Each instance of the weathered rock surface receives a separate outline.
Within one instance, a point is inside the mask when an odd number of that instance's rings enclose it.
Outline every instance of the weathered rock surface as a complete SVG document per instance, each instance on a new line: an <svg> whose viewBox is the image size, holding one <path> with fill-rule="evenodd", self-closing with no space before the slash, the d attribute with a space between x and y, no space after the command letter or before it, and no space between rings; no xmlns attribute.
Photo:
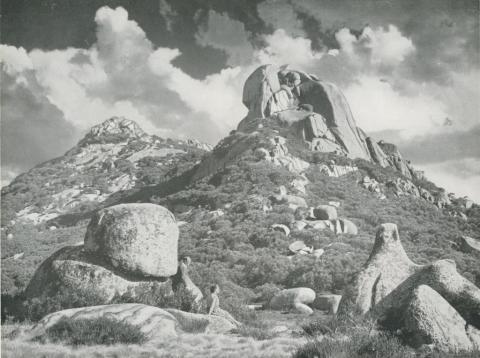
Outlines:
<svg viewBox="0 0 480 358"><path fill-rule="evenodd" d="M409 337L410 343L414 346L419 346L423 344L432 344L444 351L451 351L456 352L473 350L474 346L473 342L469 338L465 329L466 323L462 317L443 297L430 287L425 285L420 285L414 290L412 298L406 310L404 319L405 323L404 334Z"/></svg>
<svg viewBox="0 0 480 358"><path fill-rule="evenodd" d="M112 266L106 266L104 261L84 250L83 245L66 247L59 250L42 263L36 271L25 291L26 297L36 297L44 295L53 295L60 291L76 292L79 296L86 295L95 297L99 303L109 303L116 296L127 294L135 296L136 292L153 290L160 287L168 292L171 283L166 279L147 279L120 271Z"/></svg>
<svg viewBox="0 0 480 358"><path fill-rule="evenodd" d="M336 314L342 297L341 295L329 294L319 294L321 295L316 295L316 297L312 305L315 309L323 310L328 312L328 314L332 314L332 315Z"/></svg>
<svg viewBox="0 0 480 358"><path fill-rule="evenodd" d="M364 265L362 270L357 274L352 285L342 299L341 308L351 304L362 313L366 313L374 306L414 272L421 267L416 265L409 259L400 242L397 226L390 223L381 225L377 232L373 249L367 261Z"/></svg>
<svg viewBox="0 0 480 358"><path fill-rule="evenodd" d="M132 303L130 304L117 304L85 307L63 310L48 315L29 330L22 332L20 339L29 340L44 335L47 329L51 327L61 319L77 320L84 319L95 319L103 317L131 324L137 326L147 337L150 341L159 342L174 338L179 334L186 333L207 333L218 334L225 333L236 327L227 320L221 317L202 314L189 313L174 309L162 309L157 307L140 304Z"/></svg>
<svg viewBox="0 0 480 358"><path fill-rule="evenodd" d="M52 313L46 316L29 330L24 332L20 337L29 340L44 335L47 329L51 327L60 320L65 318L71 320L107 318L127 323L138 326L143 333L152 341L160 341L173 338L177 335L177 330L178 322L173 315L166 311L157 307L133 303L131 304L118 304L94 306L69 309Z"/></svg>
<svg viewBox="0 0 480 358"><path fill-rule="evenodd" d="M167 277L175 274L177 267L178 228L172 213L159 205L146 204L121 204L100 210L91 220L85 236L85 250L102 258L114 267L120 270L145 276L160 277Z"/></svg>
<svg viewBox="0 0 480 358"><path fill-rule="evenodd" d="M417 345L424 343L433 342L442 350L455 349L464 349L471 350L474 345L477 330L480 326L480 289L457 272L455 263L451 260L439 260L431 264L422 266L414 264L407 256L400 242L397 227L393 224L384 224L378 229L373 250L364 267L356 276L351 286L345 293L340 304L340 312L357 311L362 313L371 312L381 326L393 331L400 330ZM468 331L468 324L476 328Z"/></svg>
<svg viewBox="0 0 480 358"><path fill-rule="evenodd" d="M275 294L273 298L269 301L269 308L275 310L292 310L304 314L312 314L313 310L306 304L311 304L315 299L315 292L309 288L300 287L298 288L284 289Z"/></svg>

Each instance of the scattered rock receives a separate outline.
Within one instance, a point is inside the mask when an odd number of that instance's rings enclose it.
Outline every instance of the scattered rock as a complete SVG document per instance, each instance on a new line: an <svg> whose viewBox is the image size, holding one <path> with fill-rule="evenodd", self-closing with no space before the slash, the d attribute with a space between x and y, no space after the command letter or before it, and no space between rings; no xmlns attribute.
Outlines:
<svg viewBox="0 0 480 358"><path fill-rule="evenodd" d="M306 304L311 304L315 299L315 292L309 288L300 287L298 288L284 289L275 294L273 298L269 301L269 307L273 310L292 310L299 313L311 315L314 311Z"/></svg>
<svg viewBox="0 0 480 358"><path fill-rule="evenodd" d="M289 236L290 232L290 230L286 225L280 224L274 224L271 226L273 230L278 231L283 233L287 236Z"/></svg>
<svg viewBox="0 0 480 358"><path fill-rule="evenodd" d="M320 220L333 220L337 219L337 211L335 207L334 206L326 205L319 205L313 210L315 218L319 219Z"/></svg>
<svg viewBox="0 0 480 358"><path fill-rule="evenodd" d="M305 243L302 241L295 241L289 245L289 249L291 252L296 254L299 251L307 247Z"/></svg>

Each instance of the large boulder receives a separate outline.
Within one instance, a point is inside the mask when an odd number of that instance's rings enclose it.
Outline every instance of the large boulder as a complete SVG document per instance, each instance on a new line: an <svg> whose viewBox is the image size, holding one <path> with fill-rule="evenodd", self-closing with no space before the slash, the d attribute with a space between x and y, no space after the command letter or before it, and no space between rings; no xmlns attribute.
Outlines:
<svg viewBox="0 0 480 358"><path fill-rule="evenodd" d="M156 307L140 304L133 303L129 304L118 304L94 306L68 309L52 313L46 316L31 328L19 336L20 339L29 340L43 336L47 330L62 319L75 320L107 318L137 326L147 337L150 341L162 341L166 339L171 339L177 336L177 330L178 322L172 314L162 309Z"/></svg>
<svg viewBox="0 0 480 358"><path fill-rule="evenodd" d="M451 348L471 350L476 344L480 325L480 289L457 272L455 262L451 260L440 260L428 265L416 265L409 259L401 245L396 224L382 224L378 231L373 249L363 269L357 273L352 283L342 299L339 310L343 313L355 312L369 313L376 319L380 326L392 331L402 331L407 339L411 339L413 345L431 342L437 344L439 349L446 350ZM466 337L470 340L472 344L467 344Z"/></svg>
<svg viewBox="0 0 480 358"><path fill-rule="evenodd" d="M154 204L143 203L141 204L122 204L102 209L94 215L88 226L85 238L85 250L104 259L107 263L120 270L148 277L167 277L175 274L177 269L177 248L179 231L173 214L165 208Z"/></svg>
<svg viewBox="0 0 480 358"><path fill-rule="evenodd" d="M300 287L296 288L285 289L280 291L276 293L269 303L269 308L273 310L290 310L298 313L307 314L312 314L313 310L306 304L311 304L315 299L315 292L309 288Z"/></svg>
<svg viewBox="0 0 480 358"><path fill-rule="evenodd" d="M403 333L409 340L410 344L417 347L426 344L435 344L436 347L444 351L450 351L454 352L469 351L475 348L474 344L465 330L466 322L462 317L443 297L430 287L425 285L421 285L414 290L412 298L405 311Z"/></svg>
<svg viewBox="0 0 480 358"><path fill-rule="evenodd" d="M336 86L327 82L304 78L305 79L300 86L300 102L310 104L314 107L314 111L325 118L327 126L334 136L336 140L342 147L350 158L360 158L370 160L370 156L366 144L360 136L357 127L346 98Z"/></svg>
<svg viewBox="0 0 480 358"><path fill-rule="evenodd" d="M326 205L318 205L313 211L315 218L319 220L333 220L337 219L337 211L335 207L334 206Z"/></svg>
<svg viewBox="0 0 480 358"><path fill-rule="evenodd" d="M53 254L40 265L26 288L25 293L28 298L38 297L44 295L50 296L60 292L75 292L80 296L87 295L94 298L99 303L110 303L113 298L128 294L135 297L138 292L146 292L158 289L164 290L167 295L171 291L170 280L163 278L154 278L147 280L136 275L120 271L112 266L106 265L104 261L96 256L84 250L83 245L64 247Z"/></svg>
<svg viewBox="0 0 480 358"><path fill-rule="evenodd" d="M107 318L137 326L146 335L148 340L157 343L170 339L174 339L178 334L189 333L201 333L220 334L228 332L237 327L232 323L222 317L211 315L190 313L174 309L163 309L156 307L142 304L133 303L129 304L117 304L94 306L69 309L55 312L46 316L31 328L20 333L19 338L23 340L30 340L44 335L47 329L51 327L62 319L76 320L89 319Z"/></svg>
<svg viewBox="0 0 480 358"><path fill-rule="evenodd" d="M360 272L356 275L353 282L342 299L340 310L345 309L351 306L362 313L366 313L376 304L413 273L420 268L409 259L400 241L397 226L391 223L381 225L377 232L374 245L370 256Z"/></svg>
<svg viewBox="0 0 480 358"><path fill-rule="evenodd" d="M266 112L268 103L271 97L281 89L278 75L279 69L273 65L262 65L253 72L247 79L244 85L243 92L243 103L249 110L249 117L265 117L271 114Z"/></svg>

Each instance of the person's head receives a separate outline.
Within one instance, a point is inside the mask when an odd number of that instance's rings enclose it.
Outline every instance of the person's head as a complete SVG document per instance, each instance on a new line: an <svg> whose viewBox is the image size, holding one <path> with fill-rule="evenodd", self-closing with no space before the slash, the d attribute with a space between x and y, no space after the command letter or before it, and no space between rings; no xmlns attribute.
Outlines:
<svg viewBox="0 0 480 358"><path fill-rule="evenodd" d="M210 288L210 290L211 294L218 293L219 293L220 289L218 285L212 285Z"/></svg>
<svg viewBox="0 0 480 358"><path fill-rule="evenodd" d="M184 264L188 266L191 262L191 258L188 256L184 256L181 260Z"/></svg>

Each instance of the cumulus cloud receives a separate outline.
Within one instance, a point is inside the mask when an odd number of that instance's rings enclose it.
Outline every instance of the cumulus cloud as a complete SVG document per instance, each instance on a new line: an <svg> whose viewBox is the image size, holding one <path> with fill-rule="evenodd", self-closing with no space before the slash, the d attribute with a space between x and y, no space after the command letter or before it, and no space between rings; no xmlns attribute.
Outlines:
<svg viewBox="0 0 480 358"><path fill-rule="evenodd" d="M237 123L245 113L239 95L239 76L243 75L238 68L226 69L201 80L194 79L171 63L180 53L178 49L155 48L137 23L129 19L126 9L102 7L98 10L95 17L97 25L97 41L90 49L69 48L62 50L45 51L38 49L27 52L23 49L2 45L0 50L2 55L1 70L5 79L2 85L2 138L2 164L10 165L18 162L16 169L24 170L33 165L58 155L70 147L90 127L112 116L123 116L136 121L148 132L164 136L181 138L194 137L207 142L214 143ZM27 153L23 147L25 142L30 142Z"/></svg>
<svg viewBox="0 0 480 358"><path fill-rule="evenodd" d="M464 158L460 160L451 160L438 163L420 165L418 168L425 171L427 178L436 184L445 188L448 192L452 192L459 196L468 196L479 204L480 202L480 158Z"/></svg>
<svg viewBox="0 0 480 358"><path fill-rule="evenodd" d="M257 8L259 15L268 26L268 33L253 33L247 30L245 24L223 13L210 10L194 20L201 20L194 38L197 44L224 51L228 59L224 67L202 79L194 78L175 65L181 55L179 49L154 46L138 23L129 19L126 9L102 7L96 12L97 40L89 49L70 48L52 51L38 50L28 51L10 46L0 46L4 79L2 86L2 162L5 153L13 153L8 161L10 174L60 154L75 142L89 127L115 115L123 115L138 122L146 131L160 135L181 138L192 137L214 143L236 126L247 112L241 102L242 87L246 78L257 66L265 63L288 64L293 68L316 74L321 78L335 83L344 91L359 126L369 132L389 129L409 149L408 143L423 143L433 136L446 135L447 131L465 132L478 124L480 71L467 59L457 68L455 59L464 53L467 43L455 41L466 28L461 22L441 27L447 49L418 21L406 27L406 20L385 16L382 21L365 21L374 10L357 9L355 19L341 21L342 17L327 5L322 13L311 0L292 1L263 1ZM318 19L318 27L331 29L331 47L315 45L305 32L305 17L299 14L309 14L309 22ZM21 141L7 140L7 133L14 138L34 138L35 145L28 151L23 150ZM161 8L163 18L179 16L172 7ZM442 73L448 73L448 82L432 71L438 61ZM445 171L449 166L436 164L428 169L433 173ZM453 120L453 126L446 128L441 125L447 117ZM429 26L435 28L434 20L428 19ZM423 164L429 162L416 157Z"/></svg>

